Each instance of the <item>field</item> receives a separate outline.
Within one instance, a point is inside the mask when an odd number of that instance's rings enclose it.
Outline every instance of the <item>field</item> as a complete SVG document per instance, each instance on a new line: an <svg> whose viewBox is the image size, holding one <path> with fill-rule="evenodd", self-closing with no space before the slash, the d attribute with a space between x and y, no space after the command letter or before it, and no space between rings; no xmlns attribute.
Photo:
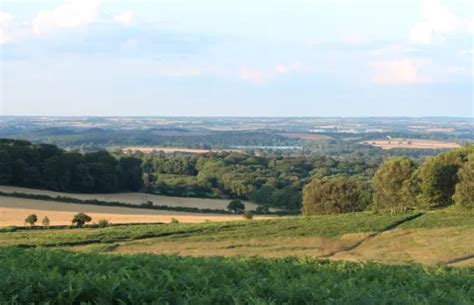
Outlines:
<svg viewBox="0 0 474 305"><path fill-rule="evenodd" d="M148 147L134 146L129 146L131 147L127 147L119 148L124 152L129 152L127 151L135 152L139 151L145 153L156 153L160 152L167 153L173 153L177 152L197 154L202 154L211 152L228 151L233 151L240 152L240 150L235 150L231 149L221 150L199 149L184 148L174 147L170 147L152 146Z"/></svg>
<svg viewBox="0 0 474 305"><path fill-rule="evenodd" d="M415 262L427 264L474 265L474 243L472 236L474 229L473 215L467 215L450 210L424 213L415 213L392 215L375 215L368 212L350 214L307 217L285 217L263 220L224 222L207 222L199 224L182 224L138 225L97 229L34 230L30 231L4 232L0 234L0 245L44 246L52 246L80 252L100 252L125 254L136 253L175 254L190 256L259 256L269 258L291 256L326 258L337 260L373 261L397 264Z"/></svg>
<svg viewBox="0 0 474 305"><path fill-rule="evenodd" d="M342 304L474 304L474 242L472 238L474 230L473 214L449 209L431 212L414 212L390 215L379 215L368 212L308 217L286 217L262 220L248 220L225 222L126 225L101 228L63 229L4 229L0 234L0 304L50 303L56 304Z"/></svg>
<svg viewBox="0 0 474 305"><path fill-rule="evenodd" d="M222 199L191 198L187 197L176 197L156 195L144 193L124 193L102 194L78 194L57 192L19 187L5 186L0 186L0 192L9 193L18 193L44 195L55 197L59 196L64 197L75 198L83 200L96 200L108 202L119 202L138 205L150 201L155 205L165 205L175 207L186 207L199 208L218 209L225 210L230 200ZM243 202L248 210L253 210L258 206L250 202Z"/></svg>
<svg viewBox="0 0 474 305"><path fill-rule="evenodd" d="M372 140L361 142L361 144L365 144L381 148L386 150L391 149L397 148L414 149L444 149L457 148L462 147L458 143L452 142L447 142L431 140L409 139L398 139L394 138L389 140Z"/></svg>
<svg viewBox="0 0 474 305"><path fill-rule="evenodd" d="M160 210L140 209L120 207L101 206L95 205L55 202L42 200L24 199L9 197L0 197L0 227L9 226L20 226L24 225L24 219L31 214L36 214L39 220L46 216L50 219L50 225L70 225L74 215L80 212L83 212L91 216L94 222L105 219L114 224L121 223L143 223L170 222L173 218L181 222L188 222L192 223L208 221L223 221L242 220L242 215L226 215L203 213L192 213L173 211ZM265 218L264 216L255 216L256 219Z"/></svg>
<svg viewBox="0 0 474 305"><path fill-rule="evenodd" d="M472 304L474 282L473 269L430 268L419 266L389 266L372 263L364 264L341 262L331 262L308 259L301 260L294 258L264 260L257 258L202 258L142 255L114 256L90 254L77 254L41 249L1 248L0 253L0 287L0 304L31 304L35 303L62 304L270 304L456 304Z"/></svg>

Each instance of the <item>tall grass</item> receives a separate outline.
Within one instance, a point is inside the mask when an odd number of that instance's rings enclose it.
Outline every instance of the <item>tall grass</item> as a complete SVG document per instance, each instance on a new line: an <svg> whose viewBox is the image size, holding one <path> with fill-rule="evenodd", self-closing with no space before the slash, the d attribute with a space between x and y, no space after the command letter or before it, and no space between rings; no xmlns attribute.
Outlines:
<svg viewBox="0 0 474 305"><path fill-rule="evenodd" d="M371 263L367 264L321 261L309 259L301 260L290 258L271 260L252 258L199 258L143 255L119 256L74 254L55 250L36 249L0 248L0 304L194 304L367 304L450 304L474 304L474 269L425 268L417 265L405 266L389 266Z"/></svg>

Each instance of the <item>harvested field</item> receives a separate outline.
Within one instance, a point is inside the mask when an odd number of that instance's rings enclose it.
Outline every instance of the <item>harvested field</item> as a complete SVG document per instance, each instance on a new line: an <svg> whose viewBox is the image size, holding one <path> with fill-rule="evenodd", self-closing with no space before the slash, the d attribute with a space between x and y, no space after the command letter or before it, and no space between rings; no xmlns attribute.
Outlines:
<svg viewBox="0 0 474 305"><path fill-rule="evenodd" d="M157 152L172 153L179 152L197 154L202 154L212 152L231 151L242 152L239 150L230 149L226 150L221 150L199 149L182 148L174 147L145 147L134 146L130 147L124 147L120 149L124 152L135 152L139 151L145 153L159 153Z"/></svg>
<svg viewBox="0 0 474 305"><path fill-rule="evenodd" d="M360 143L363 144L370 145L381 148L386 150L391 149L397 148L412 149L445 149L458 148L462 146L458 143L452 142L447 142L431 140L409 139L393 139L389 140L369 140Z"/></svg>
<svg viewBox="0 0 474 305"><path fill-rule="evenodd" d="M156 195L144 193L124 193L102 194L80 194L56 192L46 190L42 190L8 186L0 186L0 191L6 193L20 193L41 195L45 195L53 197L59 196L64 197L75 198L83 200L95 200L110 202L119 202L138 205L150 201L155 205L164 205L176 207L186 207L199 208L218 209L225 210L230 200L224 199L188 198L190 197L176 197ZM251 210L256 209L257 205L250 202L244 202L246 209Z"/></svg>
<svg viewBox="0 0 474 305"><path fill-rule="evenodd" d="M36 214L40 222L46 215L50 220L50 225L69 225L74 215L80 212L88 214L96 222L101 219L106 219L112 223L151 223L162 222L169 223L174 218L181 222L190 223L195 223L209 221L230 221L243 219L241 215L225 215L201 213L193 213L170 211L136 209L132 208L99 206L95 205L66 203L27 199L23 199L8 197L0 197L0 227L5 226L20 226L24 225L24 219L31 214ZM263 217L255 216L256 219L269 217Z"/></svg>

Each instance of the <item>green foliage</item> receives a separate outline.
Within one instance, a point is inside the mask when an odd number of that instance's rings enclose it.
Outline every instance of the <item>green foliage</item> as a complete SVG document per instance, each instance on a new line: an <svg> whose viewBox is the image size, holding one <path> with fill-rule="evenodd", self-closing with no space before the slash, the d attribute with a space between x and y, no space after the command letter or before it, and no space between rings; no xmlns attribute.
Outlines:
<svg viewBox="0 0 474 305"><path fill-rule="evenodd" d="M46 216L42 219L42 225L45 227L49 227L50 223L50 219Z"/></svg>
<svg viewBox="0 0 474 305"><path fill-rule="evenodd" d="M306 215L344 213L359 211L363 210L365 206L361 205L360 196L360 187L358 181L354 178L346 178L341 176L336 178L324 179L314 178L309 184L305 186L303 193L303 214Z"/></svg>
<svg viewBox="0 0 474 305"><path fill-rule="evenodd" d="M178 224L179 222L176 218L172 218L170 222L172 224Z"/></svg>
<svg viewBox="0 0 474 305"><path fill-rule="evenodd" d="M38 218L36 214L32 214L30 215L26 218L25 219L25 223L30 224L28 225L34 226L38 220Z"/></svg>
<svg viewBox="0 0 474 305"><path fill-rule="evenodd" d="M457 175L458 169L463 165L463 155L461 150L455 150L435 156L427 158L420 167L419 174L421 194L419 197L423 205L430 207L439 207L449 205L453 203L452 199L457 181Z"/></svg>
<svg viewBox="0 0 474 305"><path fill-rule="evenodd" d="M415 200L416 196L415 190L416 186L414 178L414 174L416 169L413 161L405 157L391 157L393 158L386 159L379 167L374 176L373 181L374 194L373 199L373 208L377 211L388 211L393 212L400 211L404 211L411 207L416 206Z"/></svg>
<svg viewBox="0 0 474 305"><path fill-rule="evenodd" d="M72 220L72 224L74 224L78 227L82 227L85 224L91 221L92 219L91 217L83 213L79 213L75 215Z"/></svg>
<svg viewBox="0 0 474 305"><path fill-rule="evenodd" d="M456 205L457 206L463 209L474 209L474 153L471 153L468 158L468 161L462 166L458 172L458 182L455 188L455 192L453 198Z"/></svg>
<svg viewBox="0 0 474 305"><path fill-rule="evenodd" d="M377 304L470 304L474 302L472 268L431 268L414 265L405 266L322 261L311 259L300 260L296 258L273 259L269 260L258 258L200 258L169 256L139 255L115 256L110 255L76 254L60 251L40 249L1 248L0 253L0 269L2 273L0 280L0 304L190 304L196 305L205 304Z"/></svg>
<svg viewBox="0 0 474 305"><path fill-rule="evenodd" d="M227 207L228 210L234 213L240 213L244 212L245 208L245 206L242 202L242 201L238 199L233 199L235 200L231 200Z"/></svg>
<svg viewBox="0 0 474 305"><path fill-rule="evenodd" d="M140 159L126 157L118 160L109 153L104 151L83 154L72 151L67 152L53 145L43 144L31 144L30 142L18 140L0 139L0 184L30 187L44 188L55 191L89 193L96 193L139 190L143 184L142 172Z"/></svg>

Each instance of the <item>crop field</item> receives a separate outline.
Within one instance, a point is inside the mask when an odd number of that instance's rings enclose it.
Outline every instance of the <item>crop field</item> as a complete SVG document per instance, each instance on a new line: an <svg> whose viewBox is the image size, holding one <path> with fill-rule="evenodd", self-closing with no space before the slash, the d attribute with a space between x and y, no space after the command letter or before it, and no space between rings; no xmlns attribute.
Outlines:
<svg viewBox="0 0 474 305"><path fill-rule="evenodd" d="M120 207L102 206L86 204L79 204L48 201L42 200L26 199L0 196L0 227L11 226L20 226L24 225L24 219L31 214L36 214L40 222L46 215L50 220L50 225L70 225L74 215L80 212L85 213L92 217L94 223L103 218L114 224L121 223L151 223L162 222L169 223L173 218L181 222L188 222L192 223L208 221L223 221L242 220L242 215L227 215L203 213L193 213L174 211L143 209ZM266 216L255 216L255 219L264 218Z"/></svg>
<svg viewBox="0 0 474 305"><path fill-rule="evenodd" d="M473 290L474 284L473 269L464 268L423 267L418 265L404 266L392 266L369 263L330 262L310 259L285 258L281 259L241 258L200 258L169 256L137 255L115 256L91 254L77 254L54 250L38 249L0 248L0 304L29 304L46 302L50 304L266 304L457 304L472 304L474 300Z"/></svg>
<svg viewBox="0 0 474 305"><path fill-rule="evenodd" d="M175 207L184 207L199 208L218 209L225 210L230 200L222 199L193 198L185 197L177 197L156 195L144 193L124 193L102 194L80 194L57 192L19 187L7 186L0 186L0 192L9 193L20 193L27 194L46 195L52 197L57 197L57 196L73 198L84 200L96 200L108 202L119 202L139 205L150 201L155 205L165 205ZM247 210L252 210L256 209L257 205L250 202L243 202Z"/></svg>
<svg viewBox="0 0 474 305"><path fill-rule="evenodd" d="M394 139L387 140L369 140L360 143L382 148L386 150L391 149L397 148L412 149L444 149L457 148L462 147L458 143L452 142L447 142L431 140L411 139Z"/></svg>

